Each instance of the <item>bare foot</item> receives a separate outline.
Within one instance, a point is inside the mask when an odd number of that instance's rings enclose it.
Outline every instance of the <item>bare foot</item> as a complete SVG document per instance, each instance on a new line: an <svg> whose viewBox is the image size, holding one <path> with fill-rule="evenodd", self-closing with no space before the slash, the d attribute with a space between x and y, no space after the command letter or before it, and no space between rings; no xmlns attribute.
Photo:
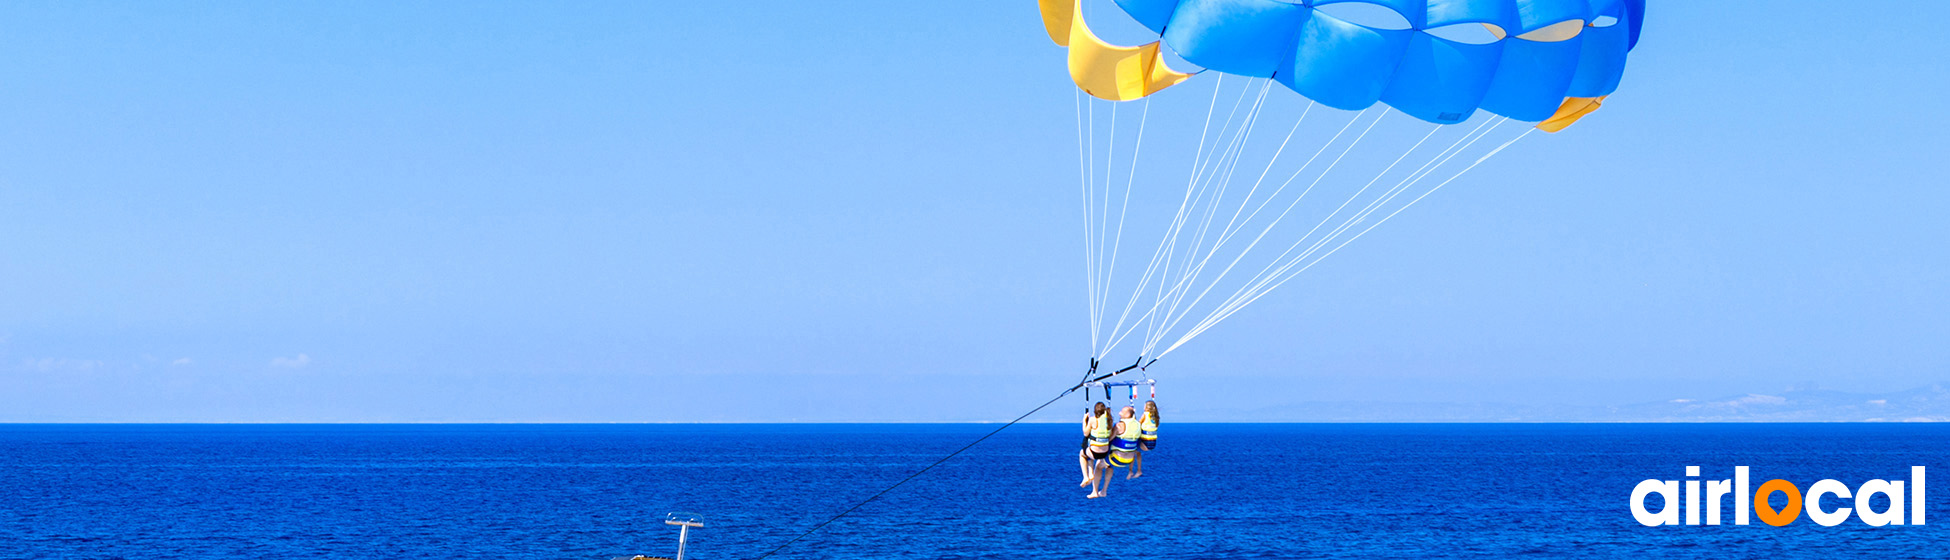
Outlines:
<svg viewBox="0 0 1950 560"><path fill-rule="evenodd" d="M1100 498L1098 497L1103 497L1103 494L1095 493L1094 492L1091 494L1086 496L1086 498L1091 499Z"/></svg>
<svg viewBox="0 0 1950 560"><path fill-rule="evenodd" d="M1095 483L1095 478L1087 478L1081 482L1078 486L1081 487L1090 486L1094 481Z"/></svg>

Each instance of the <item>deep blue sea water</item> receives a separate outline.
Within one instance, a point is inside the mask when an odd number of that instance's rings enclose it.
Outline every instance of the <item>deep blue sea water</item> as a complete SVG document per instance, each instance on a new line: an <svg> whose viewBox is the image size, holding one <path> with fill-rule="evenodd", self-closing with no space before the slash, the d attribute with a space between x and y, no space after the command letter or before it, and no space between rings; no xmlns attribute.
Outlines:
<svg viewBox="0 0 1950 560"><path fill-rule="evenodd" d="M1168 424L1141 480L1114 479L1109 498L1086 501L1074 457L1078 434L1071 425L1018 425L799 542L774 558L1758 558L1950 558L1949 425L1434 425ZM981 425L0 425L0 558L606 559L619 554L674 554L676 531L660 522L665 511L699 511L708 527L693 531L689 554L702 560L752 558L994 428ZM1935 470L1927 525L1871 528L1855 520L1830 528L1802 519L1792 525L1641 527L1627 509L1631 490L1642 478L1682 479L1685 465L1701 465L1707 478L1730 478L1733 465L1753 466L1754 483L1785 477L1805 490L1815 480L1903 479L1914 464Z"/></svg>

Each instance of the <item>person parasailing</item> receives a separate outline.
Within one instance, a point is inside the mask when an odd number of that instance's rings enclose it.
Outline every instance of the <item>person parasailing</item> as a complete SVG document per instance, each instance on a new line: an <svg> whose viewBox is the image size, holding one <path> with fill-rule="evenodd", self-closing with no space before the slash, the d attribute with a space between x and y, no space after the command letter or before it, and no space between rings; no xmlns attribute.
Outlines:
<svg viewBox="0 0 1950 560"><path fill-rule="evenodd" d="M1159 424L1158 408L1155 400L1148 400L1144 406L1144 412L1139 422L1139 451L1133 464L1127 475L1127 480L1143 476L1143 456L1156 448L1157 440L1157 435Z"/></svg>
<svg viewBox="0 0 1950 560"><path fill-rule="evenodd" d="M1114 469L1120 467L1130 467L1138 456L1140 429L1136 417L1135 407L1125 406L1120 411L1120 418L1116 425L1115 433L1111 443L1111 454L1100 468L1099 478L1101 482L1101 489L1095 489L1090 497L1102 497L1107 496L1110 475L1114 474Z"/></svg>
<svg viewBox="0 0 1950 560"><path fill-rule="evenodd" d="M1092 412L1086 415L1082 423L1083 438L1078 457L1083 479L1078 486L1091 486L1093 497L1095 492L1093 483L1098 480L1099 466L1110 453L1112 430L1108 406L1102 402L1097 402Z"/></svg>

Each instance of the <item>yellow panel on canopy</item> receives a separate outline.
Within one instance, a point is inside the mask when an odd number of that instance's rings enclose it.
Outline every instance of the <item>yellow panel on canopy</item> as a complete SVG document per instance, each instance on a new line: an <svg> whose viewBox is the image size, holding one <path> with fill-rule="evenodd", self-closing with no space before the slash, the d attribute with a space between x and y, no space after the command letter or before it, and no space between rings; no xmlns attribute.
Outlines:
<svg viewBox="0 0 1950 560"><path fill-rule="evenodd" d="M1159 41L1135 47L1126 47L1108 44L1094 35L1077 13L1080 0L1038 0L1046 29L1056 44L1069 47L1069 67L1072 78L1079 88L1097 98L1116 101L1123 101L1139 99L1190 78L1192 74L1176 72L1168 67L1163 60Z"/></svg>
<svg viewBox="0 0 1950 560"><path fill-rule="evenodd" d="M1535 128L1552 133L1558 132L1574 123L1583 117L1599 109L1605 96L1598 97L1568 97L1561 105L1557 112L1550 118L1537 124Z"/></svg>

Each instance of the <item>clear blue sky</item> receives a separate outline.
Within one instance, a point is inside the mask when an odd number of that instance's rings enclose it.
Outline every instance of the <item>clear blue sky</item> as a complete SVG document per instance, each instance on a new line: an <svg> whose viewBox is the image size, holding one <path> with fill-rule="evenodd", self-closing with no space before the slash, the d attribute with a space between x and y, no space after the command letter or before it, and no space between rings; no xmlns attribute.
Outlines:
<svg viewBox="0 0 1950 560"><path fill-rule="evenodd" d="M0 421L436 421L1003 420L1073 381L1087 355L1072 89L1029 1L1010 2L758 3L5 3L0 17ZM1305 400L1617 403L1774 390L1793 384L1878 392L1950 379L1950 203L1945 51L1950 5L1925 1L1870 8L1811 2L1655 2L1622 89L1600 112L1563 134L1530 138L1159 364L1164 399L1196 418ZM1210 93L1209 74L1158 100L1159 128ZM1146 138L1163 154L1192 140L1163 132Z"/></svg>

